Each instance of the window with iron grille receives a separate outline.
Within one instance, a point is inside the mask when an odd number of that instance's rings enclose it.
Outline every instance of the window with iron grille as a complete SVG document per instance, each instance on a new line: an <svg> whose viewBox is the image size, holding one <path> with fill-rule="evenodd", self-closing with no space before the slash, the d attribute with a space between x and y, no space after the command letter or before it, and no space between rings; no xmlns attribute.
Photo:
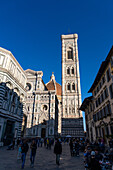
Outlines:
<svg viewBox="0 0 113 170"><path fill-rule="evenodd" d="M96 100L96 107L98 107L98 100Z"/></svg>
<svg viewBox="0 0 113 170"><path fill-rule="evenodd" d="M102 103L104 101L104 97L102 92L101 97Z"/></svg>
<svg viewBox="0 0 113 170"><path fill-rule="evenodd" d="M104 118L105 118L107 114L106 111L107 111L105 106L104 108Z"/></svg>
<svg viewBox="0 0 113 170"><path fill-rule="evenodd" d="M100 106L100 96L98 99L98 103Z"/></svg>
<svg viewBox="0 0 113 170"><path fill-rule="evenodd" d="M103 119L105 114L104 111L104 107L102 110L102 117Z"/></svg>
<svg viewBox="0 0 113 170"><path fill-rule="evenodd" d="M104 91L105 100L108 96L108 91L107 87Z"/></svg>
<svg viewBox="0 0 113 170"><path fill-rule="evenodd" d="M111 115L111 108L110 103L106 106L107 108L107 115Z"/></svg>

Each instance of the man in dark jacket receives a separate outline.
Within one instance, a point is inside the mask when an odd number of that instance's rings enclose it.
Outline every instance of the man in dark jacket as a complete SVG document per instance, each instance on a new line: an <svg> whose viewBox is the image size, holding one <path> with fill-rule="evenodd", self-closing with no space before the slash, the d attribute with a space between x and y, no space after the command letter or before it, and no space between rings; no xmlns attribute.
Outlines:
<svg viewBox="0 0 113 170"><path fill-rule="evenodd" d="M35 166L34 165L34 162L36 153L37 145L35 140L33 140L30 147L31 149L30 162L31 160L31 167Z"/></svg>
<svg viewBox="0 0 113 170"><path fill-rule="evenodd" d="M89 170L101 170L101 168L98 161L96 160L95 156L95 152L93 150L91 153L91 157L89 163Z"/></svg>
<svg viewBox="0 0 113 170"><path fill-rule="evenodd" d="M22 167L20 168L24 169L24 167L26 156L27 153L29 148L28 144L26 140L25 139L21 147L22 152L21 150L22 156Z"/></svg>
<svg viewBox="0 0 113 170"><path fill-rule="evenodd" d="M58 139L57 140L57 141L54 147L54 152L56 155L56 164L59 165L61 165L59 163L60 159L60 155L62 152L62 146Z"/></svg>

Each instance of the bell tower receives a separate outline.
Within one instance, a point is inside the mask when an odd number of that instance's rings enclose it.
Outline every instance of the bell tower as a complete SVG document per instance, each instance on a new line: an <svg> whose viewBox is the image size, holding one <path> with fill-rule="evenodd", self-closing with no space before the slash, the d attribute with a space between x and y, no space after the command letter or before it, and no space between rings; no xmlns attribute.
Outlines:
<svg viewBox="0 0 113 170"><path fill-rule="evenodd" d="M62 126L64 123L65 125L64 120L71 120L82 118L82 113L79 109L79 108L81 105L81 94L80 81L79 66L78 51L78 47L77 43L78 35L76 34L70 34L68 35L63 35L61 36L62 46L62 119ZM68 133L69 135L69 131L67 128Z"/></svg>

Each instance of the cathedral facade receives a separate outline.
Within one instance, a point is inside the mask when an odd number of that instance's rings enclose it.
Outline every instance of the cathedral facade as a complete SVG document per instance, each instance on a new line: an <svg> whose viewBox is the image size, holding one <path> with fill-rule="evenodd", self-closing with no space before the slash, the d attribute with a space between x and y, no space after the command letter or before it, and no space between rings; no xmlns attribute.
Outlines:
<svg viewBox="0 0 113 170"><path fill-rule="evenodd" d="M79 66L78 51L78 47L77 43L78 35L76 34L72 34L68 35L63 35L61 36L62 44L62 136L70 135L74 137L82 137L83 135L83 122L82 113L79 109L79 108L81 104L81 94L80 81Z"/></svg>
<svg viewBox="0 0 113 170"><path fill-rule="evenodd" d="M26 135L29 136L31 135L41 137L53 137L58 135L58 131L59 133L61 130L61 118L59 121L59 115L61 115L61 86L56 82L55 77L53 72L50 80L46 85L42 79L43 73L42 71L34 71L29 69L25 71L27 79L26 90L27 90L26 107L28 113L27 122L27 128Z"/></svg>

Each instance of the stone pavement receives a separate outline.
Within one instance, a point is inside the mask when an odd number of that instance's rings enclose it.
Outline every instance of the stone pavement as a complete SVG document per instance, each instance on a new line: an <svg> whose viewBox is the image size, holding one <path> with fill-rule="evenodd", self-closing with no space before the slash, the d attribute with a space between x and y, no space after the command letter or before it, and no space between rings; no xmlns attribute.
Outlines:
<svg viewBox="0 0 113 170"><path fill-rule="evenodd" d="M60 162L60 166L56 165L56 157L54 153L53 152L53 147L49 150L43 147L41 148L42 147L37 148L37 152L35 160L34 168L31 168L30 165L30 148L27 154L25 165L25 170L32 170L30 169L37 170L84 170L83 155L83 153L80 153L80 157L72 157L70 156L69 145L67 144L62 144L62 153ZM17 151L16 147L14 150L7 150L7 147L1 147L0 150L0 170L20 170L21 164L21 160L17 161Z"/></svg>

